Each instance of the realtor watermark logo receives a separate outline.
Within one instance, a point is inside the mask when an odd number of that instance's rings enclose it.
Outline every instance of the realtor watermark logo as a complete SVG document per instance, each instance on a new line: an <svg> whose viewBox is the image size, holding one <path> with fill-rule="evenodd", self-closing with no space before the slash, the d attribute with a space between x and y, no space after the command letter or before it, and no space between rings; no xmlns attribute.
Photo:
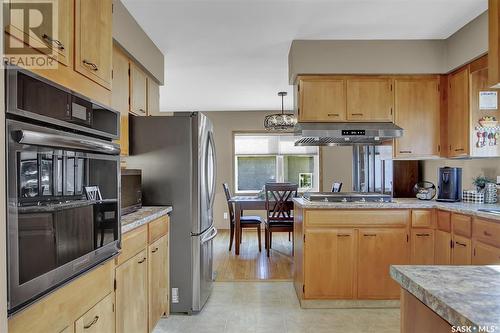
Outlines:
<svg viewBox="0 0 500 333"><path fill-rule="evenodd" d="M58 66L57 57L58 53L64 51L65 47L57 38L58 33L57 6L58 0L12 0L3 3L3 8L7 21L7 34L5 40L3 60L9 65L14 65L30 69L56 69Z"/></svg>
<svg viewBox="0 0 500 333"><path fill-rule="evenodd" d="M491 325L489 326L485 325L483 326L452 326L451 331L451 332L464 333L490 333L499 332L497 326L495 325Z"/></svg>

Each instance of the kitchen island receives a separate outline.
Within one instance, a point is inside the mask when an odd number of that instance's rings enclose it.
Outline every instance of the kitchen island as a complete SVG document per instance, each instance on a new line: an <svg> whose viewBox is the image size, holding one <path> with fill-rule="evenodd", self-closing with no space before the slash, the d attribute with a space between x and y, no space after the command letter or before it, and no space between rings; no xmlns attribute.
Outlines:
<svg viewBox="0 0 500 333"><path fill-rule="evenodd" d="M295 218L294 229L294 286L302 307L399 307L400 287L390 276L390 265L428 265L441 264L445 265L500 264L500 215L478 211L484 208L499 209L500 205L484 205L461 203L443 203L432 201L422 201L415 199L397 199L391 202L328 202L312 201L296 197L294 211Z"/></svg>
<svg viewBox="0 0 500 333"><path fill-rule="evenodd" d="M420 332L451 332L453 326L456 332L494 332L500 330L500 266L391 266L391 277L401 285L402 296L401 301L401 333Z"/></svg>

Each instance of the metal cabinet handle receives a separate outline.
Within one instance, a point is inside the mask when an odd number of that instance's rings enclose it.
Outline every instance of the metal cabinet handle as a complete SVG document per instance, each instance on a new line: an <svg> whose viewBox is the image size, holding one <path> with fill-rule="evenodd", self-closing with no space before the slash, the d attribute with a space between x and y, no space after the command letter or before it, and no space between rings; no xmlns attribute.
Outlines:
<svg viewBox="0 0 500 333"><path fill-rule="evenodd" d="M82 62L93 70L96 71L98 71L98 66L94 63L91 62L84 59Z"/></svg>
<svg viewBox="0 0 500 333"><path fill-rule="evenodd" d="M146 113L147 112L143 109L141 108L138 110L142 113Z"/></svg>
<svg viewBox="0 0 500 333"><path fill-rule="evenodd" d="M151 253L156 253L157 252L159 248L157 247L151 251L153 252Z"/></svg>
<svg viewBox="0 0 500 333"><path fill-rule="evenodd" d="M363 234L363 236L368 237L374 237L377 235L375 234Z"/></svg>
<svg viewBox="0 0 500 333"><path fill-rule="evenodd" d="M46 34L43 34L42 38L46 40L46 41L50 43L55 44L58 49L63 50L65 49L64 44L60 41L53 38Z"/></svg>
<svg viewBox="0 0 500 333"><path fill-rule="evenodd" d="M485 231L482 233L486 236L490 237L493 235L487 231Z"/></svg>
<svg viewBox="0 0 500 333"><path fill-rule="evenodd" d="M338 234L337 237L349 237L352 235L348 234Z"/></svg>
<svg viewBox="0 0 500 333"><path fill-rule="evenodd" d="M141 260L137 262L140 264L141 264L145 262L146 261L146 257L145 257Z"/></svg>
<svg viewBox="0 0 500 333"><path fill-rule="evenodd" d="M99 316L95 316L92 322L91 323L84 326L84 329L88 329L94 325L95 324L96 324L99 319Z"/></svg>
<svg viewBox="0 0 500 333"><path fill-rule="evenodd" d="M352 116L363 116L363 113L351 113Z"/></svg>
<svg viewBox="0 0 500 333"><path fill-rule="evenodd" d="M338 117L341 115L337 113L328 113L327 115L330 117Z"/></svg>
<svg viewBox="0 0 500 333"><path fill-rule="evenodd" d="M455 152L464 151L464 148L458 148L454 150Z"/></svg>
<svg viewBox="0 0 500 333"><path fill-rule="evenodd" d="M409 150L402 150L400 151L399 152L399 153L404 154L410 154L413 152Z"/></svg>
<svg viewBox="0 0 500 333"><path fill-rule="evenodd" d="M428 233L420 233L415 235L418 237L427 237L431 235Z"/></svg>
<svg viewBox="0 0 500 333"><path fill-rule="evenodd" d="M455 241L456 244L461 246L466 247L467 245L463 243L461 243L457 241Z"/></svg>

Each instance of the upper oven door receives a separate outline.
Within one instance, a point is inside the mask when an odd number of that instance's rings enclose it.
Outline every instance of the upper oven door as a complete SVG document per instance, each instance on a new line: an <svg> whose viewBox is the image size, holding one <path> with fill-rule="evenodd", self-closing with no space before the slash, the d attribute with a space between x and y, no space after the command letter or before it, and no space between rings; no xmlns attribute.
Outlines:
<svg viewBox="0 0 500 333"><path fill-rule="evenodd" d="M120 174L119 149L113 143L59 131L8 119L7 124L8 145L7 150L7 180L8 205L7 224L8 228L9 294L9 311L16 309L117 252L120 238ZM92 199L85 193L93 188L99 190L100 195L96 199Z"/></svg>
<svg viewBox="0 0 500 333"><path fill-rule="evenodd" d="M85 97L71 91L57 84L28 71L16 68L11 68L6 71L7 83L7 113L13 114L46 123L50 126L55 125L111 139L117 139L119 135L119 113L96 103Z"/></svg>

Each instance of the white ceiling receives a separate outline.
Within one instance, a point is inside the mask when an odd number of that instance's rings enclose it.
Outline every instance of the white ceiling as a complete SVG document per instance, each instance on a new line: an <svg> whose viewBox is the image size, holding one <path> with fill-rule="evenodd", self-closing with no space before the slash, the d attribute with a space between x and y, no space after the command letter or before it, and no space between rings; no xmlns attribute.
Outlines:
<svg viewBox="0 0 500 333"><path fill-rule="evenodd" d="M285 106L291 110L293 102L292 90L288 83L288 52L293 39L445 39L488 8L486 0L275 0L122 0L131 13L165 55L166 85L161 87L161 111L202 111L277 110L282 106L277 91L289 91Z"/></svg>

